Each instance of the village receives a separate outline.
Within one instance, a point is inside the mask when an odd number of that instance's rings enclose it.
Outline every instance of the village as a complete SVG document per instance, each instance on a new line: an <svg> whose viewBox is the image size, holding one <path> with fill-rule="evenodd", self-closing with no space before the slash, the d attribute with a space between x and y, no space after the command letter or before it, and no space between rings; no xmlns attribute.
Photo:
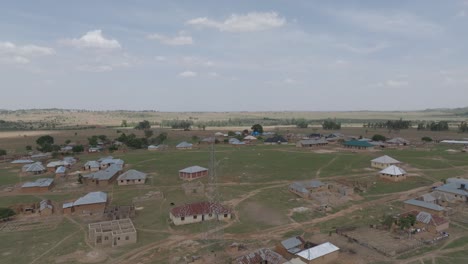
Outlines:
<svg viewBox="0 0 468 264"><path fill-rule="evenodd" d="M417 253L426 248L446 245L463 238L468 228L468 194L464 145L451 142L427 143L415 142L397 135L384 141L377 141L360 136L350 136L340 132L303 134L270 132L195 132L200 134L198 141L182 140L148 146L146 150L129 150L117 141L98 142L96 146L88 146L84 153L77 155L72 152L73 142L62 145L59 155L35 152L14 157L2 163L2 177L14 173L19 182L2 185L2 206L12 212L0 222L0 233L10 234L55 229L65 221L77 226L77 232L85 234L84 246L93 254L85 254L83 249L58 256L64 263L75 262L98 263L110 261L112 252L121 252L111 263L130 263L136 253L141 263L183 263L289 264L338 263L376 263L380 260L392 261L408 258L425 259ZM45 263L48 259L39 254L36 263ZM112 153L108 150L111 146L119 146Z"/></svg>

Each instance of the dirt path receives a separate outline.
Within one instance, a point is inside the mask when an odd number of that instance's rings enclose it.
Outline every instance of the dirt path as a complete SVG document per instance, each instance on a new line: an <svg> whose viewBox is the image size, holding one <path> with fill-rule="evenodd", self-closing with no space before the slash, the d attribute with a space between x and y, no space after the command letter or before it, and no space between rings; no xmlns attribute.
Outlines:
<svg viewBox="0 0 468 264"><path fill-rule="evenodd" d="M64 242L69 239L69 238L73 236L81 230L78 230L70 234L61 240L56 244L54 246L50 248L42 254L33 260L30 264L33 264L44 256L46 255L53 250L59 246Z"/></svg>
<svg viewBox="0 0 468 264"><path fill-rule="evenodd" d="M323 169L329 166L335 161L336 161L336 160L338 156L336 156L332 159L326 164L317 170L316 175L316 177L319 177L322 169Z"/></svg>

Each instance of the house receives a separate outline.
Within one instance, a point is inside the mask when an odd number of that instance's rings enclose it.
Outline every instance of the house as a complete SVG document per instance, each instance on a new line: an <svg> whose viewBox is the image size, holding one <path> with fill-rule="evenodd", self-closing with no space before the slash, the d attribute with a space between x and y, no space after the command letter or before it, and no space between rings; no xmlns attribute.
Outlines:
<svg viewBox="0 0 468 264"><path fill-rule="evenodd" d="M100 169L100 163L96 161L88 161L84 164L83 169L83 170L88 171L99 171Z"/></svg>
<svg viewBox="0 0 468 264"><path fill-rule="evenodd" d="M230 138L228 142L229 144L234 145L245 145L245 142L243 142L236 138Z"/></svg>
<svg viewBox="0 0 468 264"><path fill-rule="evenodd" d="M60 167L67 167L68 169L72 165L65 161L51 161L53 162L49 162L46 166L48 171L53 172L54 172Z"/></svg>
<svg viewBox="0 0 468 264"><path fill-rule="evenodd" d="M372 160L371 161L371 167L379 169L384 169L392 165L397 165L401 164L401 162L387 155L385 155Z"/></svg>
<svg viewBox="0 0 468 264"><path fill-rule="evenodd" d="M176 144L176 149L192 149L193 146L194 145L185 141L182 142L177 145Z"/></svg>
<svg viewBox="0 0 468 264"><path fill-rule="evenodd" d="M53 206L50 200L42 200L39 204L39 214L42 216L49 216L53 214L54 210L53 211Z"/></svg>
<svg viewBox="0 0 468 264"><path fill-rule="evenodd" d="M322 138L317 138L319 139L309 139L301 140L296 143L296 147L308 147L323 146L328 144L328 142L327 140Z"/></svg>
<svg viewBox="0 0 468 264"><path fill-rule="evenodd" d="M287 260L282 257L281 255L270 249L266 248L262 248L250 253L243 256L241 256L235 259L232 263L235 264L266 264L264 263L271 264L282 264L287 261Z"/></svg>
<svg viewBox="0 0 468 264"><path fill-rule="evenodd" d="M119 165L113 164L111 165L105 169L94 172L90 174L84 175L83 176L84 183L87 185L102 185L104 186L112 184L112 183L120 172L122 171L122 169Z"/></svg>
<svg viewBox="0 0 468 264"><path fill-rule="evenodd" d="M208 138L203 138L200 142L200 143L209 144L215 143L216 139L213 137L206 137Z"/></svg>
<svg viewBox="0 0 468 264"><path fill-rule="evenodd" d="M137 243L137 233L135 227L130 219L121 219L119 220L107 221L89 224L88 227L88 233L90 242L96 246L109 246L113 247Z"/></svg>
<svg viewBox="0 0 468 264"><path fill-rule="evenodd" d="M435 188L435 191L441 192L450 195L453 200L453 201L460 202L467 202L468 200L468 179L450 178L446 180L446 184L443 185L439 187Z"/></svg>
<svg viewBox="0 0 468 264"><path fill-rule="evenodd" d="M174 225L181 225L201 222L211 220L227 220L231 219L231 210L223 205L217 203L207 202L198 202L184 205L177 207L171 209L170 214L170 218Z"/></svg>
<svg viewBox="0 0 468 264"><path fill-rule="evenodd" d="M16 159L18 160L14 160L10 163L13 164L29 164L34 163L34 161L30 159Z"/></svg>
<svg viewBox="0 0 468 264"><path fill-rule="evenodd" d="M275 136L268 138L264 141L264 144L270 144L268 145L279 144L286 144L289 142L283 137L278 135L276 136Z"/></svg>
<svg viewBox="0 0 468 264"><path fill-rule="evenodd" d="M69 164L70 166L75 164L77 161L77 159L73 157L65 157L64 156L63 161Z"/></svg>
<svg viewBox="0 0 468 264"><path fill-rule="evenodd" d="M436 204L414 199L412 199L404 201L404 209L408 211L414 211L412 210L420 211L424 211L435 215L442 216L443 216L445 212L445 208L441 206Z"/></svg>
<svg viewBox="0 0 468 264"><path fill-rule="evenodd" d="M303 238L299 236L295 236L282 241L276 245L275 250L276 252L280 254L287 259L293 258L295 255L304 249L305 242Z"/></svg>
<svg viewBox="0 0 468 264"><path fill-rule="evenodd" d="M407 140L403 138L399 137L396 137L392 139L386 141L386 143L390 145L401 146L405 146L410 144L411 143Z"/></svg>
<svg viewBox="0 0 468 264"><path fill-rule="evenodd" d="M251 135L249 135L245 137L244 138L243 140L247 143L252 143L257 140L257 138Z"/></svg>
<svg viewBox="0 0 468 264"><path fill-rule="evenodd" d="M105 169L111 166L112 165L116 165L122 169L124 164L124 161L120 159L115 159L111 157L109 158L101 159L99 160L100 164L100 170Z"/></svg>
<svg viewBox="0 0 468 264"><path fill-rule="evenodd" d="M416 228L422 229L431 233L438 234L448 229L449 227L449 221L443 217L433 214L432 214L422 211L413 210L413 211L408 212L400 215L399 217L400 219L408 216L411 215L415 216L416 220L416 222L414 226Z"/></svg>
<svg viewBox="0 0 468 264"><path fill-rule="evenodd" d="M102 148L103 147L89 147L88 149L88 153L94 153L101 152Z"/></svg>
<svg viewBox="0 0 468 264"><path fill-rule="evenodd" d="M38 175L46 172L47 171L45 167L43 166L41 162L34 162L36 163L27 164L22 167L22 173L26 174L27 175Z"/></svg>
<svg viewBox="0 0 468 264"><path fill-rule="evenodd" d="M63 204L63 214L71 214L75 213L82 214L90 214L103 213L107 204L107 193L98 191L99 192L91 192L73 202L68 202Z"/></svg>
<svg viewBox="0 0 468 264"><path fill-rule="evenodd" d="M327 242L304 250L296 254L296 255L302 259L306 264L327 263L334 261L338 258L339 248L329 242Z"/></svg>
<svg viewBox="0 0 468 264"><path fill-rule="evenodd" d="M60 152L64 153L71 152L73 150L73 146L72 146L66 145L68 146L61 147Z"/></svg>
<svg viewBox="0 0 468 264"><path fill-rule="evenodd" d="M217 137L223 137L224 135L224 133L220 132L216 132L214 135Z"/></svg>
<svg viewBox="0 0 468 264"><path fill-rule="evenodd" d="M162 144L158 145L152 145L148 146L148 150L151 151L155 151L164 150L168 148L168 145L165 145Z"/></svg>
<svg viewBox="0 0 468 264"><path fill-rule="evenodd" d="M392 165L380 171L380 178L383 179L395 182L406 180L406 171L394 165Z"/></svg>
<svg viewBox="0 0 468 264"><path fill-rule="evenodd" d="M317 180L310 180L312 181L300 182L293 182L293 183L289 185L289 191L290 191L304 198L310 198L310 194L314 192L318 192L320 191L327 190L327 184Z"/></svg>
<svg viewBox="0 0 468 264"><path fill-rule="evenodd" d="M189 181L203 177L208 175L208 169L200 166L192 166L181 170L179 170L179 178L181 178L183 180L189 180Z"/></svg>
<svg viewBox="0 0 468 264"><path fill-rule="evenodd" d="M132 169L120 175L117 179L118 186L119 185L128 185L145 184L146 179L148 174L135 170Z"/></svg>
<svg viewBox="0 0 468 264"><path fill-rule="evenodd" d="M55 172L55 175L58 177L62 177L66 175L66 167L62 166L61 166L57 168Z"/></svg>
<svg viewBox="0 0 468 264"><path fill-rule="evenodd" d="M33 182L25 182L21 187L21 192L28 193L39 193L48 192L53 186L54 180L50 178L40 178Z"/></svg>
<svg viewBox="0 0 468 264"><path fill-rule="evenodd" d="M375 146L369 143L370 142L355 140L348 140L350 141L345 141L343 144L343 146L347 148L358 149L373 149L374 147Z"/></svg>

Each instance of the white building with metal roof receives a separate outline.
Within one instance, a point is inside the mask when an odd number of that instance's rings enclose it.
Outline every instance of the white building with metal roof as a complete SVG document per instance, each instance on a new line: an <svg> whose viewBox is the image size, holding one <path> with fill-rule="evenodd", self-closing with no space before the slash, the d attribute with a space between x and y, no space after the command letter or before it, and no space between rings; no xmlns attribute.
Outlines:
<svg viewBox="0 0 468 264"><path fill-rule="evenodd" d="M147 174L139 171L135 170L132 169L120 175L117 179L117 184L120 185L127 185L144 184L147 178Z"/></svg>
<svg viewBox="0 0 468 264"><path fill-rule="evenodd" d="M380 169L384 169L392 165L397 165L401 164L401 162L387 155L385 155L371 160L371 167L372 167Z"/></svg>
<svg viewBox="0 0 468 264"><path fill-rule="evenodd" d="M339 257L338 256L339 248L331 243L330 242L326 242L324 243L319 245L308 249L306 249L296 254L300 257L300 258L308 264L317 263L320 261L320 263L323 263L335 260Z"/></svg>
<svg viewBox="0 0 468 264"><path fill-rule="evenodd" d="M380 171L380 178L388 180L395 182L406 180L406 171L394 165L392 165Z"/></svg>

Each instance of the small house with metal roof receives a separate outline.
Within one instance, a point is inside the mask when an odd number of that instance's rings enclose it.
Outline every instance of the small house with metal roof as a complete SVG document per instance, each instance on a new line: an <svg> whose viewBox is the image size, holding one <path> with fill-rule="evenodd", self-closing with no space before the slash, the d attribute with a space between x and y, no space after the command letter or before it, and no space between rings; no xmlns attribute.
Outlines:
<svg viewBox="0 0 468 264"><path fill-rule="evenodd" d="M192 143L189 143L185 141L182 142L177 145L176 144L176 149L192 149L193 145Z"/></svg>
<svg viewBox="0 0 468 264"><path fill-rule="evenodd" d="M200 166L193 166L180 170L179 171L179 178L183 180L187 180L189 181L201 178L208 175L208 169Z"/></svg>
<svg viewBox="0 0 468 264"><path fill-rule="evenodd" d="M40 193L47 192L51 189L52 189L54 183L54 179L48 178L41 178L31 182L25 182L21 187L21 192L28 193Z"/></svg>
<svg viewBox="0 0 468 264"><path fill-rule="evenodd" d="M112 184L114 180L115 180L122 170L122 169L119 165L113 164L108 167L102 170L97 171L83 176L84 183L87 185L97 185L106 186Z"/></svg>
<svg viewBox="0 0 468 264"><path fill-rule="evenodd" d="M406 171L394 165L392 165L380 171L380 178L386 180L397 182L401 181L406 180Z"/></svg>
<svg viewBox="0 0 468 264"><path fill-rule="evenodd" d="M102 214L104 211L108 200L107 193L99 191L97 192L91 192L82 197L81 197L76 200L71 202L67 202L63 204L63 214L71 214L75 213L82 214L94 214L98 213Z"/></svg>
<svg viewBox="0 0 468 264"><path fill-rule="evenodd" d="M411 199L409 200L404 201L404 209L408 211L412 211L414 210L419 211L423 211L440 216L443 216L445 213L445 208L439 205L433 203L427 202L420 200L415 199Z"/></svg>
<svg viewBox="0 0 468 264"><path fill-rule="evenodd" d="M293 257L298 253L303 250L306 242L305 241L301 236L295 236L282 241L276 245L275 250L277 252L287 259L289 259Z"/></svg>
<svg viewBox="0 0 468 264"><path fill-rule="evenodd" d="M34 162L36 163L28 164L24 165L22 168L22 173L28 175L38 175L46 172L47 171L45 167L43 166L41 162Z"/></svg>
<svg viewBox="0 0 468 264"><path fill-rule="evenodd" d="M397 165L401 164L401 162L387 155L385 155L371 160L371 167L379 169L384 169L392 165Z"/></svg>
<svg viewBox="0 0 468 264"><path fill-rule="evenodd" d="M98 161L94 161L94 160L92 161L88 161L84 164L83 169L83 170L88 171L99 171L100 169L100 163Z"/></svg>
<svg viewBox="0 0 468 264"><path fill-rule="evenodd" d="M361 150L372 149L374 148L374 145L373 145L366 141L364 141L354 140L344 141L343 146L346 148L357 149Z"/></svg>
<svg viewBox="0 0 468 264"><path fill-rule="evenodd" d="M174 225L182 225L201 222L211 220L227 220L231 219L231 209L226 207L221 204L217 203L203 201L184 205L172 208L169 215L171 220Z"/></svg>
<svg viewBox="0 0 468 264"><path fill-rule="evenodd" d="M120 185L128 185L145 184L146 179L148 174L135 170L132 169L127 171L120 175L117 179L117 184Z"/></svg>
<svg viewBox="0 0 468 264"><path fill-rule="evenodd" d="M319 264L332 262L338 259L339 249L338 247L329 242L324 243L304 250L296 254L299 257L307 264Z"/></svg>
<svg viewBox="0 0 468 264"><path fill-rule="evenodd" d="M413 211L407 212L400 215L399 218L403 218L408 216L411 215L415 216L416 220L414 227L417 228L425 230L432 233L437 234L446 230L449 228L449 222L446 218L433 214L424 211L420 211L414 210Z"/></svg>
<svg viewBox="0 0 468 264"><path fill-rule="evenodd" d="M316 138L312 139L307 139L301 140L296 143L296 147L308 148L309 147L324 146L328 144L328 142L326 139L322 138Z"/></svg>

